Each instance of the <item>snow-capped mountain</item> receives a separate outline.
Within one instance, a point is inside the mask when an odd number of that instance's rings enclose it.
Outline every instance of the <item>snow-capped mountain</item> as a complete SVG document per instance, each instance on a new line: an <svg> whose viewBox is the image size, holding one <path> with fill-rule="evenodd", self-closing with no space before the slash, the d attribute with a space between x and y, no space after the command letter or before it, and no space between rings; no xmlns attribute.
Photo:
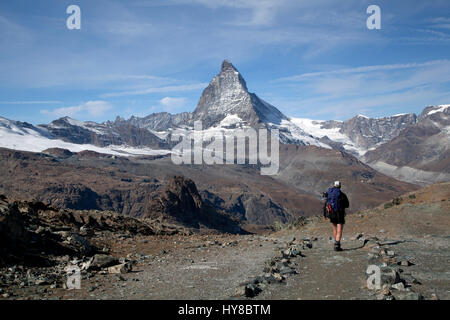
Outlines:
<svg viewBox="0 0 450 320"><path fill-rule="evenodd" d="M219 72L204 90L194 111L172 114L166 112L154 113L142 118L133 116L128 120L118 117L113 121L98 123L88 121L84 122L66 117L58 119L48 124L36 126L27 123L0 118L0 147L39 152L49 148L64 148L74 152L89 150L103 153L132 155L169 153L174 143L169 139L172 131L181 128L192 131L195 121L202 121L203 138L209 138L218 134L232 135L237 128L257 128L278 129L280 134L280 142L284 144L311 145L323 148L340 150L349 153L389 174L392 168L400 168L407 166L422 170L450 171L444 163L448 160L449 144L449 105L443 105L426 108L419 117L414 114L403 114L380 118L371 118L359 115L344 121L289 118L272 105L259 98L256 94L249 92L245 81L239 71L226 59L222 64Z"/></svg>
<svg viewBox="0 0 450 320"><path fill-rule="evenodd" d="M178 114L171 114L167 112L157 112L159 113L154 113L142 118L134 116L127 120L126 120L118 116L114 122L105 122L111 126L115 126L123 124L130 124L139 128L145 129L149 130L153 132L162 132L167 130L171 128L179 127L188 122L191 117L191 113L187 112L183 112Z"/></svg>
<svg viewBox="0 0 450 320"><path fill-rule="evenodd" d="M54 121L47 125L40 125L44 128L55 138L68 142L79 144L92 144L97 146L104 147L111 145L124 145L134 147L148 147L156 149L168 148L167 143L148 130L139 128L128 123L119 123L112 125L109 123L98 124L94 122L83 122L72 119L68 117L64 117Z"/></svg>
<svg viewBox="0 0 450 320"><path fill-rule="evenodd" d="M106 154L126 156L167 154L168 150L153 148L146 146L135 147L125 144L116 145L110 144L101 146L93 144L94 141L100 141L98 137L102 137L101 126L92 122L87 123L79 121L66 117L53 122L51 124L43 126L35 126L25 122L15 121L0 117L0 147L17 150L36 152L41 152L47 149L56 148L66 149L74 152L78 152L88 150Z"/></svg>
<svg viewBox="0 0 450 320"><path fill-rule="evenodd" d="M363 160L378 170L386 174L397 178L398 179L419 184L426 184L432 182L450 181L450 105L439 105L425 108L415 123L402 130L398 136L374 149L365 154Z"/></svg>
<svg viewBox="0 0 450 320"><path fill-rule="evenodd" d="M389 141L400 134L403 129L412 124L416 123L418 117L414 114L400 114L387 117L379 118L370 118L362 115L358 115L345 121L341 121L329 120L325 121L296 118L291 118L291 121L311 135L320 138L320 141L329 145L336 149L340 149L353 154L359 157L363 156L368 150L372 150L378 146Z"/></svg>
<svg viewBox="0 0 450 320"><path fill-rule="evenodd" d="M164 112L153 114L143 118L133 117L127 120L119 118L113 123L108 123L114 125L126 123L150 130L154 134L161 138L167 138L169 133L174 129L180 127L192 129L195 121L201 121L204 137L212 136L220 131L226 135L235 128L256 128L279 129L281 143L305 145L313 145L325 148L331 148L325 143L320 142L318 138L312 136L297 125L275 107L260 98L255 94L248 91L245 80L239 72L228 60L224 60L219 73L215 76L204 90L195 109L191 114L186 112L173 115Z"/></svg>
<svg viewBox="0 0 450 320"><path fill-rule="evenodd" d="M228 115L236 115L249 125L256 126L265 123L269 123L280 124L282 120L289 120L278 109L264 101L254 94L248 92L246 82L238 71L229 61L225 60L222 64L220 73L214 77L202 94L197 106L192 115L192 120L197 120L202 121L204 128L209 128L219 123Z"/></svg>

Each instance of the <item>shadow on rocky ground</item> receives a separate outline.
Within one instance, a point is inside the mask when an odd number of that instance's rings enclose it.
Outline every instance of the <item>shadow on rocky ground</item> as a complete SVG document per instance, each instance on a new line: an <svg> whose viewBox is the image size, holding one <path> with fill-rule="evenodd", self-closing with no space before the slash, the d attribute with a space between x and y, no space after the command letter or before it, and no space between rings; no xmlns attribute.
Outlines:
<svg viewBox="0 0 450 320"><path fill-rule="evenodd" d="M6 299L381 299L389 300L450 299L450 277L447 264L450 259L450 238L448 234L450 222L450 183L426 187L373 209L347 216L342 252L333 252L330 237L331 228L329 222L317 217L303 219L295 224L286 225L277 232L258 234L200 233L179 225L165 225L159 220L126 218L110 212L56 210L38 202L14 202L2 197L0 201L0 231L2 246L0 277L1 298ZM70 267L76 266L80 274L80 289L67 290L67 272ZM369 266L377 266L381 271L380 288L368 288Z"/></svg>

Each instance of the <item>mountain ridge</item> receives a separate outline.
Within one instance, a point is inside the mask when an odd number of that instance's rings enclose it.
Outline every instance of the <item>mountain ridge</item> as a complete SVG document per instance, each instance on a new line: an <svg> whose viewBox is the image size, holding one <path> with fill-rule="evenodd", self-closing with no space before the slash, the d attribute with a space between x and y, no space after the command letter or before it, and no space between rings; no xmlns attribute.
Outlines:
<svg viewBox="0 0 450 320"><path fill-rule="evenodd" d="M439 171L448 172L447 155L450 148L445 141L450 138L449 125L447 121L449 105L427 106L420 115L409 113L377 118L358 115L344 121L328 120L314 120L302 118L288 117L276 108L248 91L246 81L230 61L224 60L218 73L204 90L194 111L171 114L167 112L154 113L144 117L131 116L128 120L118 117L113 121L98 123L91 121L80 121L67 117L57 119L48 124L34 126L28 123L0 118L0 147L26 151L41 152L50 148L62 148L74 152L89 150L101 153L130 156L165 154L169 154L174 144L170 138L173 131L179 128L193 130L194 121L201 121L203 134L210 136L220 131L230 134L237 128L266 128L270 130L278 130L281 144L308 145L347 152L384 173L409 182L420 183L407 174L396 174L395 170L410 163L406 161L398 163L402 152L411 152L417 158L433 158L431 164L412 162L412 169L426 171L428 182L444 181L448 177L440 175ZM410 143L409 151L383 151L402 137L419 141L424 147L417 152ZM438 148L443 155L440 159L427 143ZM428 139L419 138L425 129ZM445 143L438 143L442 138Z"/></svg>

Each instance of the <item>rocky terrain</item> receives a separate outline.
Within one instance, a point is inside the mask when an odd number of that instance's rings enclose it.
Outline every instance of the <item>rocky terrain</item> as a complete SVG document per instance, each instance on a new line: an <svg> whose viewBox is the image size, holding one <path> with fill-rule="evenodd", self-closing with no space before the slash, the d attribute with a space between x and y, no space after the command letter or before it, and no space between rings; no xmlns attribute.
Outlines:
<svg viewBox="0 0 450 320"><path fill-rule="evenodd" d="M347 216L342 252L334 252L329 238L331 225L320 217L303 218L274 230L245 235L198 233L183 227L167 226L156 231L161 222L120 217L113 214L64 210L59 211L37 202L15 202L1 197L0 235L8 246L2 248L0 287L2 299L289 299L382 299L389 300L450 299L450 279L447 268L450 252L448 229L450 222L450 182L430 186L395 198L374 209ZM64 289L68 266L79 266L81 277L81 289ZM381 273L381 288L373 290L367 287L368 266L379 266ZM25 239L33 239L24 249Z"/></svg>
<svg viewBox="0 0 450 320"><path fill-rule="evenodd" d="M378 171L399 180L423 186L430 183L448 181L450 177L449 168L449 105L430 106L425 108L420 116L411 113L375 118L358 115L345 121L327 120L323 121L289 117L285 115L274 106L262 100L255 94L248 91L246 82L240 72L226 59L222 64L219 72L204 90L195 109L191 112L172 114L161 112L142 117L133 116L128 119L117 117L115 121L108 121L100 123L89 121L85 122L66 117L55 120L48 124L35 125L0 117L0 147L25 151L42 152L47 149L62 148L77 153L86 150L118 156L136 157L143 155L152 156L170 154L177 142L172 140L174 131L182 129L192 133L195 120L202 123L202 136L210 138L222 133L226 137L235 134L237 129L254 129L265 128L271 130L278 129L280 144L296 146L315 146L327 150L338 150L349 154Z"/></svg>
<svg viewBox="0 0 450 320"><path fill-rule="evenodd" d="M449 181L450 177L450 109L448 105L445 106L429 107L425 109L419 117L417 123L407 127L396 137L390 141L369 152L364 156L364 160L376 169L404 181L409 181L416 184L425 185L432 182Z"/></svg>
<svg viewBox="0 0 450 320"><path fill-rule="evenodd" d="M195 110L178 114L161 113L100 123L63 117L48 124L38 125L0 118L0 228L1 252L0 293L4 299L36 298L81 299L223 299L229 298L288 299L414 299L449 298L448 256L449 196L449 105L429 106L419 116L408 114L372 119L360 115L345 121L320 121L288 117L247 89L245 79L230 62L225 60L218 73L203 92ZM276 175L261 175L262 163L249 164L249 154L244 155L245 163L215 164L175 164L171 158L172 148L177 142L170 139L175 130L192 132L195 121L202 121L202 138L209 139L218 134L232 138L237 131L262 128L279 131L279 169ZM321 195L334 180L339 180L350 200L343 252L330 251L329 223L321 220L322 203ZM365 287L367 266L381 267L383 286L373 292ZM67 290L67 270L80 270L82 286L80 290ZM419 188L437 181L445 183ZM209 151L205 141L202 151Z"/></svg>
<svg viewBox="0 0 450 320"><path fill-rule="evenodd" d="M329 187L330 181L341 180L347 188L349 196L355 199L349 210L355 211L376 205L417 187L398 181L378 173L352 156L338 151L314 147L290 146L280 146L280 173L275 176L261 176L257 167L244 165L175 165L168 157L149 157L127 158L88 152L73 153L59 149L50 149L43 153L32 153L0 149L0 175L4 178L0 183L0 193L20 199L37 199L58 208L109 210L133 217L146 215L150 211L150 203L162 194L170 178L175 175L183 176L194 181L203 200L210 207L247 222L261 225L272 224L276 221L284 223L293 221L302 216L320 214L321 206L320 194Z"/></svg>
<svg viewBox="0 0 450 320"><path fill-rule="evenodd" d="M102 147L112 145L122 145L148 147L152 147L156 149L168 148L167 142L159 138L148 130L139 128L128 123L122 123L118 122L113 125L109 123L102 124L98 124L94 122L79 122L68 117L64 117L54 121L47 125L41 125L42 128L46 129L51 136L67 142L71 142L77 144L89 144Z"/></svg>

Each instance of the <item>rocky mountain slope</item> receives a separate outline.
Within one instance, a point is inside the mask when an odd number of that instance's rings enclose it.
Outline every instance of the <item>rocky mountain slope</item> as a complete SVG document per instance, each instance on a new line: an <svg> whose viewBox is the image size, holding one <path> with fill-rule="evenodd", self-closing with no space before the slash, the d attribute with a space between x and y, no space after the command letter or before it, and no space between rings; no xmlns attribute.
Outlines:
<svg viewBox="0 0 450 320"><path fill-rule="evenodd" d="M298 190L307 194L316 195L320 194L330 186L330 181L341 181L343 191L347 194L350 200L350 210L354 212L372 207L380 203L381 198L385 200L389 198L394 194L401 194L417 188L413 185L394 180L390 177L380 173L351 155L342 151L326 149L315 147L306 147L290 145L284 145L280 147L280 170L278 175L274 176L275 179L293 185Z"/></svg>
<svg viewBox="0 0 450 320"><path fill-rule="evenodd" d="M142 118L134 116L130 117L130 119L126 120L118 116L114 122L107 122L109 125L114 126L123 125L121 124L136 126L136 127L150 130L154 132L163 132L171 128L179 127L187 123L191 117L191 113L187 112L176 114L171 114L167 112L161 112L157 113L154 113Z"/></svg>
<svg viewBox="0 0 450 320"><path fill-rule="evenodd" d="M128 123L114 123L114 127L108 123L102 124L98 124L94 122L80 122L68 117L64 117L54 121L48 125L40 125L44 128L47 129L51 136L67 142L78 144L89 144L101 147L112 145L125 145L133 147L139 146L142 147L150 147L156 149L168 149L168 144L149 131L132 125Z"/></svg>
<svg viewBox="0 0 450 320"><path fill-rule="evenodd" d="M216 208L204 202L193 181L182 176L176 176L170 178L165 188L159 196L151 200L149 204L148 211L144 213L143 217L149 217L193 227L198 229L203 226L209 229L215 229L223 232L236 233L242 233L243 231L239 226L239 219L221 212Z"/></svg>
<svg viewBox="0 0 450 320"><path fill-rule="evenodd" d="M118 125L114 127L103 124L99 124L92 122L82 122L66 117L53 121L51 124L35 126L25 122L15 121L0 117L0 146L11 149L38 152L51 148L61 148L76 152L87 150L114 155L127 155L131 156L142 155L168 154L168 143L153 134L147 130L131 126L128 124Z"/></svg>
<svg viewBox="0 0 450 320"><path fill-rule="evenodd" d="M294 223L285 225L277 232L247 235L208 234L192 235L181 232L170 232L160 235L153 234L153 225L136 219L125 219L112 215L105 219L93 212L58 211L40 203L12 202L2 197L0 201L0 235L2 239L13 237L21 243L20 230L28 232L33 239L62 246L68 251L53 251L48 247L49 264L29 264L30 260L4 259L6 252L2 246L0 273L0 299L245 299L258 300L267 299L414 300L450 299L448 290L450 282L447 267L450 251L450 245L447 232L450 222L450 183L443 183L405 194L370 210L347 216L342 243L343 252L334 252L332 248L330 223L320 217L302 218ZM67 271L69 266L80 268L81 281L79 290L66 290ZM372 291L368 286L368 266L381 268L381 287ZM15 252L13 247L7 247L8 254ZM26 253L33 254L33 244ZM88 243L91 253L84 252Z"/></svg>
<svg viewBox="0 0 450 320"><path fill-rule="evenodd" d="M360 115L344 121L328 120L324 121L287 117L276 108L248 91L244 78L230 62L226 60L222 64L220 71L204 90L195 110L174 115L164 112L152 114L142 118L132 116L129 120L117 117L115 121L109 121L99 124L91 121L83 122L66 117L58 119L48 124L36 126L26 123L0 118L0 146L13 149L38 152L51 148L61 148L76 152L87 150L103 153L132 156L145 155L168 154L176 143L171 140L171 133L175 130L181 128L192 130L195 121L202 121L203 137L211 138L218 134L233 135L238 128L259 128L278 129L280 134L280 144L309 145L338 150L354 155L359 159L386 174L405 181L420 184L448 180L448 143L449 139L448 122L448 105L427 107L418 118L415 114L403 114L375 119Z"/></svg>
<svg viewBox="0 0 450 320"><path fill-rule="evenodd" d="M238 71L229 61L225 60L222 64L220 73L214 77L201 96L197 106L192 115L192 120L202 122L205 129L219 124L227 115L234 115L241 119L248 125L255 127L261 124L269 123L280 124L282 120L288 120L288 118L277 109L271 105L262 100L254 94L248 92L246 82Z"/></svg>
<svg viewBox="0 0 450 320"><path fill-rule="evenodd" d="M313 136L320 138L320 141L329 145L336 149L348 152L358 157L362 156L369 150L371 150L384 143L385 143L398 136L402 130L411 125L416 123L418 117L414 114L402 114L380 118L370 118L362 115L358 115L350 119L344 121L326 120L324 121L299 118L293 118L290 120L305 131Z"/></svg>
<svg viewBox="0 0 450 320"><path fill-rule="evenodd" d="M25 151L42 151L47 148L58 147L65 148L75 152L83 150L80 145L85 149L112 154L127 153L131 155L142 154L154 154L156 150L167 150L166 154L173 146L170 137L170 132L180 127L192 129L195 121L201 121L206 134L215 134L209 128L229 129L253 127L257 128L262 127L280 129L280 140L285 143L292 143L304 145L315 145L329 148L329 146L308 134L293 123L275 107L264 101L253 93L249 93L244 79L234 66L229 62L225 60L222 64L219 74L214 77L200 98L197 108L192 113L186 112L173 115L165 112L153 114L142 118L132 117L127 120L117 117L115 121L109 121L99 124L91 121L83 122L65 116L50 123L37 126L1 118L0 125L0 146ZM228 130L228 134L232 134L234 130ZM35 140L31 144L30 139Z"/></svg>
<svg viewBox="0 0 450 320"><path fill-rule="evenodd" d="M155 207L150 204L164 193L171 177L175 175L183 176L194 181L200 195L207 206L237 218L241 221L261 225L271 225L276 221L283 223L295 220L300 216L320 214L322 206L320 196L336 178L342 180L351 202L350 210L354 211L372 206L392 197L414 189L414 186L387 177L364 165L352 156L338 151L324 149L316 147L282 146L280 157L280 174L276 176L261 176L258 167L246 165L176 165L167 157L147 157L129 158L98 154L90 152L71 153L60 150L49 150L45 153L31 153L0 149L0 175L4 178L0 183L0 192L12 197L27 199L38 199L59 208L109 210L134 217L149 215ZM168 195L162 199L173 199Z"/></svg>
<svg viewBox="0 0 450 320"><path fill-rule="evenodd" d="M417 123L409 126L402 130L397 137L369 152L364 156L364 160L376 169L404 181L409 181L418 184L427 184L434 181L450 181L450 105L444 105L425 108L419 117Z"/></svg>

